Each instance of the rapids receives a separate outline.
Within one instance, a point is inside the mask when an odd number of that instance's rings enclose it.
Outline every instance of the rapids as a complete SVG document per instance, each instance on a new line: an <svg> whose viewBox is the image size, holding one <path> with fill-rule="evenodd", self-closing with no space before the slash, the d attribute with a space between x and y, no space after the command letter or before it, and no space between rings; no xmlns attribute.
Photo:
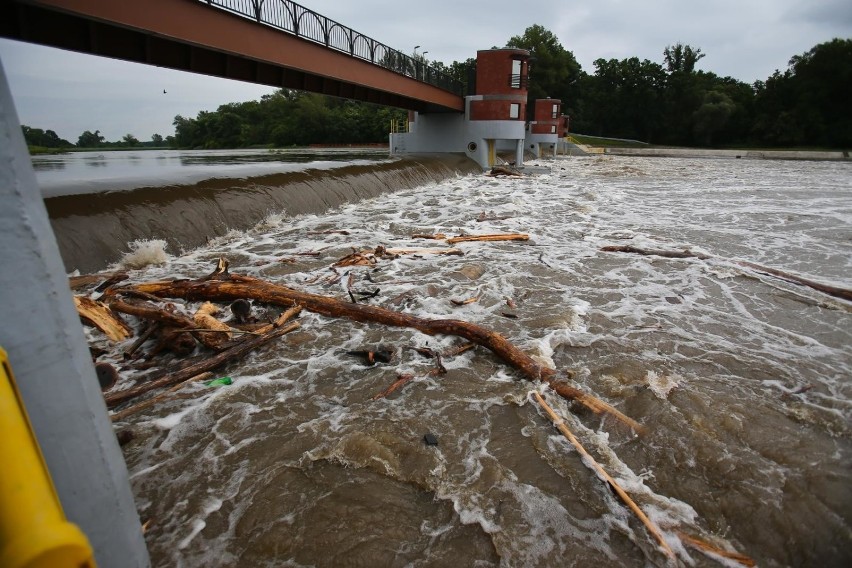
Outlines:
<svg viewBox="0 0 852 568"><path fill-rule="evenodd" d="M464 319L495 330L556 369L573 369L578 384L649 428L641 437L610 418L602 419L521 378L481 347L444 361L448 374L429 376L433 363L409 347L450 348L460 340L302 313L300 330L222 370L235 383L219 389L197 385L120 423L137 434L124 450L154 566L665 566L667 560L645 529L562 438L529 394L539 388L583 444L659 526L684 566L737 565L680 543L679 531L750 556L761 566L849 566L852 556L852 304L735 265L734 260L751 261L838 286L852 287L852 170L848 163L648 158L576 157L537 162L552 173L520 178L461 175L412 187L403 185L321 214L273 214L249 230L231 230L188 252L167 248L161 263L132 271L132 281L202 276L224 255L234 271L346 300L348 273L354 276L354 289L381 292L368 302L425 317ZM411 234L529 232L529 242L460 243L464 256L404 256L369 267L345 268L338 282L325 283L331 263L356 248L445 246ZM615 244L706 253L713 259L671 259L602 252L600 247ZM391 363L368 367L345 352L382 344L396 351ZM386 399L371 400L404 372L418 377ZM449 299L474 297L480 301L456 307ZM435 446L423 443L426 432L438 438ZM320 250L319 257L295 255Z"/></svg>

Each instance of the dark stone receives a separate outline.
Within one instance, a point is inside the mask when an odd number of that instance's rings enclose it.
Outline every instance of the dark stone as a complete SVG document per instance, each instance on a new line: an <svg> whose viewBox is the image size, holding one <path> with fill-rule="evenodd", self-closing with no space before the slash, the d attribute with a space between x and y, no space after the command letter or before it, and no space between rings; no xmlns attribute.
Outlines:
<svg viewBox="0 0 852 568"><path fill-rule="evenodd" d="M428 446L437 446L438 444L438 440L437 438L434 434L430 433L426 433L423 437L424 442Z"/></svg>

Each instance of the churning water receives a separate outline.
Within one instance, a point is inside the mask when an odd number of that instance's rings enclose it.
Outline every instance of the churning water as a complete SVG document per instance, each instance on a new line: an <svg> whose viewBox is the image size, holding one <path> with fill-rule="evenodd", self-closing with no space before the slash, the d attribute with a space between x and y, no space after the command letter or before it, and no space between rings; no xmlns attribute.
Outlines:
<svg viewBox="0 0 852 568"><path fill-rule="evenodd" d="M576 385L600 397L649 428L641 437L611 418L601 418L524 379L481 347L444 361L446 375L429 375L434 363L410 347L451 348L461 340L302 313L300 329L223 370L235 384L219 388L195 386L128 419L137 436L124 450L154 566L664 566L667 559L648 532L553 427L529 393L538 388L590 452L660 527L682 566L738 565L683 544L682 533L755 558L759 566L849 566L852 553L852 304L755 272L733 262L747 260L837 286L852 287L852 169L847 163L594 157L542 161L553 173L517 179L470 175L380 196L319 215L274 215L253 229L229 233L196 250L133 273L134 281L207 275L218 256L229 258L231 271L346 300L350 273L355 290L380 293L366 302L425 317L464 319L494 330L558 370L574 370ZM525 232L530 242L462 243L464 256L404 256L369 267L341 268L336 282L328 266L355 248L444 246L441 242L411 239L414 233ZM619 244L711 254L711 259L675 259L605 252L600 247ZM383 345L396 352L391 363L368 367L345 352ZM385 399L371 399L406 372L417 378ZM480 301L457 307L449 300L476 297ZM424 444L425 433L434 434L438 445ZM295 254L320 250L319 258Z"/></svg>

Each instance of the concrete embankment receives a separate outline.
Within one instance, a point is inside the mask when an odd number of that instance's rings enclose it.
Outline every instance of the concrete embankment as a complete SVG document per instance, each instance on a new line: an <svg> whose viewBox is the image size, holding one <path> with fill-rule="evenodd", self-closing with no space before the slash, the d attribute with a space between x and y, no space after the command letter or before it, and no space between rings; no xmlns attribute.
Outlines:
<svg viewBox="0 0 852 568"><path fill-rule="evenodd" d="M807 160L850 160L850 155L848 151L818 151L776 150L731 150L684 148L623 148L609 147L603 149L603 153L608 155L637 156L707 158L742 159Z"/></svg>

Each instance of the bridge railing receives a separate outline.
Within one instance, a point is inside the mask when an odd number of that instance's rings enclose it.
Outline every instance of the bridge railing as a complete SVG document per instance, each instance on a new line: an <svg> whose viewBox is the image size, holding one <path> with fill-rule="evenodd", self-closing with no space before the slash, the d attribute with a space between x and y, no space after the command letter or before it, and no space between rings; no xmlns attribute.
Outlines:
<svg viewBox="0 0 852 568"><path fill-rule="evenodd" d="M289 0L197 0L214 8L222 9L326 47L372 63L387 69L454 93L463 96L463 84L439 70L426 64L424 60L403 53Z"/></svg>

